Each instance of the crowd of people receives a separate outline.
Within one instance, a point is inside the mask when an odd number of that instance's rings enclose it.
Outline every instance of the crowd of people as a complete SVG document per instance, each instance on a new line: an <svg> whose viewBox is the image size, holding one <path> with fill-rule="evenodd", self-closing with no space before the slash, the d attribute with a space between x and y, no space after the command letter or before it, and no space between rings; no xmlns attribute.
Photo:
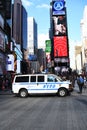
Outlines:
<svg viewBox="0 0 87 130"><path fill-rule="evenodd" d="M77 71L73 72L69 75L67 76L66 77L66 81L67 79L71 81L73 88L74 88L76 84L76 82L79 89L79 92L77 92L81 94L84 87L85 89L87 86L87 78L86 74L83 73L85 72L83 72L79 74L75 72Z"/></svg>
<svg viewBox="0 0 87 130"><path fill-rule="evenodd" d="M6 90L11 89L12 85L13 77L14 76L8 73L4 75L0 75L0 90Z"/></svg>

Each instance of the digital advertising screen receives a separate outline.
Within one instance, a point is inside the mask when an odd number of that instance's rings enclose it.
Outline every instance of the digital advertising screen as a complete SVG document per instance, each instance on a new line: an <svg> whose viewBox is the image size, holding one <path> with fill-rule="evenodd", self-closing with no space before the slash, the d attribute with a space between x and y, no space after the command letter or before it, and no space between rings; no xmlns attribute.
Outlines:
<svg viewBox="0 0 87 130"><path fill-rule="evenodd" d="M66 63L70 62L69 57L61 57L63 58L58 57L56 58L54 58L54 62L57 63Z"/></svg>
<svg viewBox="0 0 87 130"><path fill-rule="evenodd" d="M51 17L53 18L53 35L56 36L66 36L67 34L67 25L66 16L61 15L59 16L55 16Z"/></svg>
<svg viewBox="0 0 87 130"><path fill-rule="evenodd" d="M46 53L46 59L47 63L51 62L51 58L50 53Z"/></svg>
<svg viewBox="0 0 87 130"><path fill-rule="evenodd" d="M65 15L65 1L63 0L56 0L52 2L52 15Z"/></svg>
<svg viewBox="0 0 87 130"><path fill-rule="evenodd" d="M7 71L14 71L14 56L11 54L8 55L7 64Z"/></svg>
<svg viewBox="0 0 87 130"><path fill-rule="evenodd" d="M45 43L46 47L45 52L51 52L51 40L46 40Z"/></svg>
<svg viewBox="0 0 87 130"><path fill-rule="evenodd" d="M68 43L67 38L66 36L63 36L59 37L54 37L53 41L54 39L53 43L54 41L54 57L67 57L68 55L68 45L67 41Z"/></svg>

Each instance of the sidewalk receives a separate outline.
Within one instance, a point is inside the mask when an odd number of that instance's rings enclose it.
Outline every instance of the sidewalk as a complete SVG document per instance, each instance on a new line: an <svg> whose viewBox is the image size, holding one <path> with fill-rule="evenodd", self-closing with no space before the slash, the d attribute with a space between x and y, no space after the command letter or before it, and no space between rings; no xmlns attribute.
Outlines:
<svg viewBox="0 0 87 130"><path fill-rule="evenodd" d="M71 95L79 95L79 88L76 80L75 82L75 86L73 92L72 91ZM83 87L82 94L80 95L87 95L87 86L85 87Z"/></svg>
<svg viewBox="0 0 87 130"><path fill-rule="evenodd" d="M12 90L8 89L6 90L0 90L0 95L12 95L12 93L13 95Z"/></svg>

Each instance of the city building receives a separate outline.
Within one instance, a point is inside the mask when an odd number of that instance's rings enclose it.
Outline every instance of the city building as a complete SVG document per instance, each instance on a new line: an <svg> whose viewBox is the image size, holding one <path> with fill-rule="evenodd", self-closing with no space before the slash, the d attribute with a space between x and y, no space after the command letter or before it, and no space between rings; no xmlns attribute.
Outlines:
<svg viewBox="0 0 87 130"><path fill-rule="evenodd" d="M19 43L21 47L22 41L22 34L21 36L22 30L22 4L21 0L15 0L13 6L12 10L13 8L12 20L12 36L15 40L15 41L18 45Z"/></svg>
<svg viewBox="0 0 87 130"><path fill-rule="evenodd" d="M6 75L7 71L7 63L8 65L7 61L8 57L8 53L10 52L10 47L11 33L11 29L10 25L8 21L12 20L11 19L11 0L5 1L7 0L2 1L4 0L0 0L0 75Z"/></svg>
<svg viewBox="0 0 87 130"><path fill-rule="evenodd" d="M37 39L38 41L37 36L37 24L34 18L32 17L28 17L28 45L27 46L28 50L28 54L36 55L37 53L37 44L38 43Z"/></svg>
<svg viewBox="0 0 87 130"><path fill-rule="evenodd" d="M28 58L30 65L30 73L35 73L39 72L39 68L40 68L39 62L37 57L38 49L37 42L38 44L37 34L38 36L37 31L37 24L34 18L32 17L28 17L27 21L28 23L28 28L27 32L28 30L27 34L28 32L27 39L27 44L28 42L27 47L27 52Z"/></svg>
<svg viewBox="0 0 87 130"><path fill-rule="evenodd" d="M26 59L27 59L26 53L27 49L27 13L26 9L22 6L22 46L23 58Z"/></svg>
<svg viewBox="0 0 87 130"><path fill-rule="evenodd" d="M87 4L84 8L83 17L81 20L81 24L80 22L81 27L81 31L82 35L81 33L82 47L82 67L85 71L87 74Z"/></svg>
<svg viewBox="0 0 87 130"><path fill-rule="evenodd" d="M12 40L13 46L14 46L13 51L16 55L15 63L18 65L15 65L21 69L19 70L20 69L15 70L17 74L18 73L23 73L24 71L24 73L26 72L22 69L25 67L21 67L27 64L25 60L26 59L27 43L27 13L25 8L23 7L22 2L21 0L14 0L14 2L12 8L12 38L15 40Z"/></svg>
<svg viewBox="0 0 87 130"><path fill-rule="evenodd" d="M78 45L80 46L75 46L75 64L77 73L81 73L82 71L82 46Z"/></svg>
<svg viewBox="0 0 87 130"><path fill-rule="evenodd" d="M43 69L46 69L46 55L45 51L41 48L37 50L39 51L38 52L37 55L40 67L43 66Z"/></svg>
<svg viewBox="0 0 87 130"><path fill-rule="evenodd" d="M51 34L49 34L51 41L51 60L54 61L54 72L57 74L62 74L62 72L63 72L67 73L70 67L69 49L68 31L67 22L67 17L66 8L65 4L66 4L65 0L52 0L52 2L50 4L50 28L49 33Z"/></svg>

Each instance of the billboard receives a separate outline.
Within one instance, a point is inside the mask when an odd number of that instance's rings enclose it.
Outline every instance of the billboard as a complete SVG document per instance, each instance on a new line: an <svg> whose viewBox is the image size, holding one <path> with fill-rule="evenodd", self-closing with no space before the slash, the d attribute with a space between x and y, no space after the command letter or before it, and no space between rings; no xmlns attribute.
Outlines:
<svg viewBox="0 0 87 130"><path fill-rule="evenodd" d="M60 58L58 57L54 59L54 62L57 63L68 63L69 62L69 58L68 57L64 57Z"/></svg>
<svg viewBox="0 0 87 130"><path fill-rule="evenodd" d="M56 36L66 36L67 34L67 29L66 16L61 15L59 16L53 16L53 35Z"/></svg>
<svg viewBox="0 0 87 130"><path fill-rule="evenodd" d="M51 58L50 53L46 53L46 59L47 63L51 62Z"/></svg>
<svg viewBox="0 0 87 130"><path fill-rule="evenodd" d="M63 36L59 37L55 37L53 38L54 42L54 57L67 57L68 55L68 49L67 42L68 44L67 37L66 36Z"/></svg>
<svg viewBox="0 0 87 130"><path fill-rule="evenodd" d="M47 53L46 54L46 59L47 67L50 68L51 66L51 56L49 52Z"/></svg>
<svg viewBox="0 0 87 130"><path fill-rule="evenodd" d="M65 15L65 1L63 0L54 0L52 3L52 15Z"/></svg>
<svg viewBox="0 0 87 130"><path fill-rule="evenodd" d="M14 56L11 54L8 55L7 64L7 71L14 71Z"/></svg>
<svg viewBox="0 0 87 130"><path fill-rule="evenodd" d="M45 52L51 52L51 40L47 40L45 41L46 47Z"/></svg>

